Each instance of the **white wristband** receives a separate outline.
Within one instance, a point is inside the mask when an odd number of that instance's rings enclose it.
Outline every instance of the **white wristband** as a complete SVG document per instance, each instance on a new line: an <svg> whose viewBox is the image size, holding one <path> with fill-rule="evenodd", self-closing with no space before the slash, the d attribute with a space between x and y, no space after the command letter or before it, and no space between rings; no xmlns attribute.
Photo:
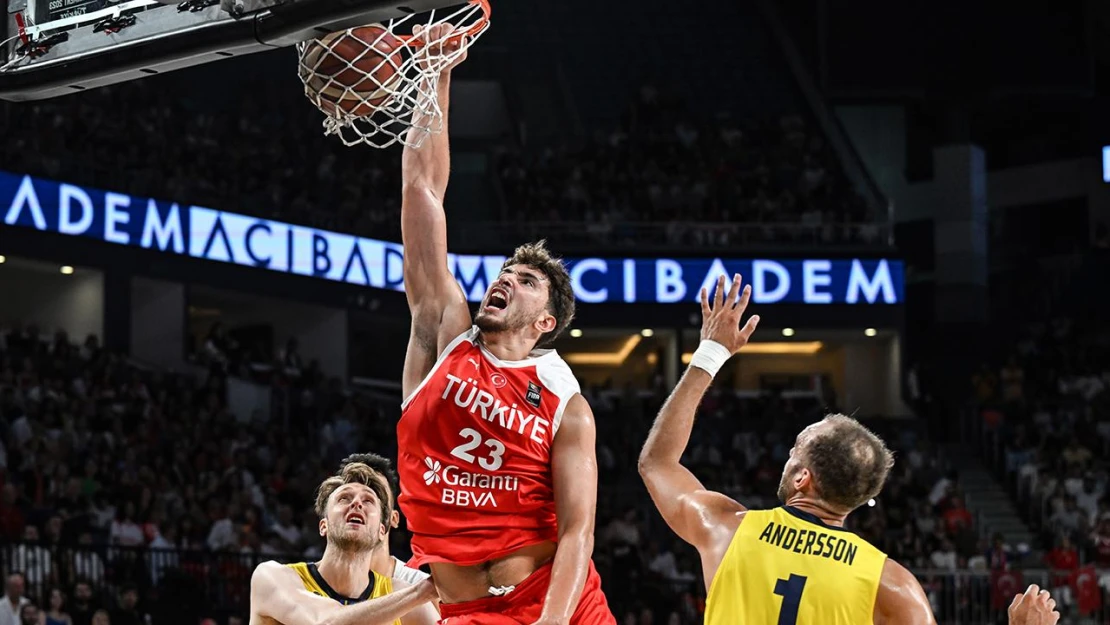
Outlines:
<svg viewBox="0 0 1110 625"><path fill-rule="evenodd" d="M702 369L714 377L726 361L733 355L726 347L712 340L702 340L699 346L691 357L690 366Z"/></svg>

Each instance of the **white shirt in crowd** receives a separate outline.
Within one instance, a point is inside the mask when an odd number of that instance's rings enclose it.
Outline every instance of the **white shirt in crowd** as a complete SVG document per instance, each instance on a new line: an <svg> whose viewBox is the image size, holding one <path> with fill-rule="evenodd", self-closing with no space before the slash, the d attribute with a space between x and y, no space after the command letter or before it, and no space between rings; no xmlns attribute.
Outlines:
<svg viewBox="0 0 1110 625"><path fill-rule="evenodd" d="M18 605L14 605L8 596L5 594L0 596L0 625L20 625L20 621L19 614L23 606L31 603L29 599L25 597L19 597Z"/></svg>
<svg viewBox="0 0 1110 625"><path fill-rule="evenodd" d="M230 518L224 518L215 522L212 527L207 538L207 544L210 550L215 551L222 551L234 549L238 542L234 525Z"/></svg>

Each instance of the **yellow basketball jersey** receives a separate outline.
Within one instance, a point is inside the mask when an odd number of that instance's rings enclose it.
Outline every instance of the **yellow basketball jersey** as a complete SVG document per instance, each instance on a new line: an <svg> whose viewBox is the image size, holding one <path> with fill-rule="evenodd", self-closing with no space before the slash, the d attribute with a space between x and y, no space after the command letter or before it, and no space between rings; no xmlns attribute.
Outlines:
<svg viewBox="0 0 1110 625"><path fill-rule="evenodd" d="M826 525L814 516L790 507L781 507L772 510L748 511L735 534L715 575L707 599L705 625L734 625L740 623L755 625L870 625L873 621L874 606L886 555L850 531Z"/></svg>
<svg viewBox="0 0 1110 625"><path fill-rule="evenodd" d="M383 597L393 591L392 579L369 572L370 583L361 596L354 598L342 596L329 586L320 574L315 563L295 563L286 565L297 572L306 590L317 595L333 599L344 605L348 605L372 599ZM400 620L395 620L392 625L401 625Z"/></svg>

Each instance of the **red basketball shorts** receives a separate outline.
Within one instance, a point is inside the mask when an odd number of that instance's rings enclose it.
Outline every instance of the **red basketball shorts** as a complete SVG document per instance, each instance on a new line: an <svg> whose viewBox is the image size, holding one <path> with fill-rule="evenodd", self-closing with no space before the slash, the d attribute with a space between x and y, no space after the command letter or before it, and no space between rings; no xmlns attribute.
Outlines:
<svg viewBox="0 0 1110 625"><path fill-rule="evenodd" d="M440 605L441 616L440 625L529 625L538 619L541 615L551 576L551 564L549 563L534 572L504 596L489 597L462 603ZM606 597L602 591L600 578L591 561L581 598L571 620L571 625L616 625L616 620L608 608Z"/></svg>

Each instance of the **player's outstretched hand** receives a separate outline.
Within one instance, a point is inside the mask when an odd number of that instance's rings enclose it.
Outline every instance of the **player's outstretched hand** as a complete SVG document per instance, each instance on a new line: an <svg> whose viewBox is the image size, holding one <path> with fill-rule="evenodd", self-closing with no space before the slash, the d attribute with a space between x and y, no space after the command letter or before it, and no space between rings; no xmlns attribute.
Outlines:
<svg viewBox="0 0 1110 625"><path fill-rule="evenodd" d="M760 319L758 315L754 315L740 328L740 321L750 300L751 286L745 286L741 295L741 275L735 274L726 296L726 279L723 274L718 280L712 302L710 302L708 290L703 288L700 295L703 320L700 339L714 341L729 349L730 353L735 354L745 346L757 327Z"/></svg>
<svg viewBox="0 0 1110 625"><path fill-rule="evenodd" d="M1016 595L1008 610L1009 625L1055 625L1061 616L1055 609L1056 603L1047 590L1042 590L1034 584L1029 586L1025 593Z"/></svg>
<svg viewBox="0 0 1110 625"><path fill-rule="evenodd" d="M429 67L436 72L448 72L466 59L468 54L464 33L454 34L454 26L448 23L434 25L429 28L419 24L414 26L413 35L424 44L422 52L424 66Z"/></svg>

